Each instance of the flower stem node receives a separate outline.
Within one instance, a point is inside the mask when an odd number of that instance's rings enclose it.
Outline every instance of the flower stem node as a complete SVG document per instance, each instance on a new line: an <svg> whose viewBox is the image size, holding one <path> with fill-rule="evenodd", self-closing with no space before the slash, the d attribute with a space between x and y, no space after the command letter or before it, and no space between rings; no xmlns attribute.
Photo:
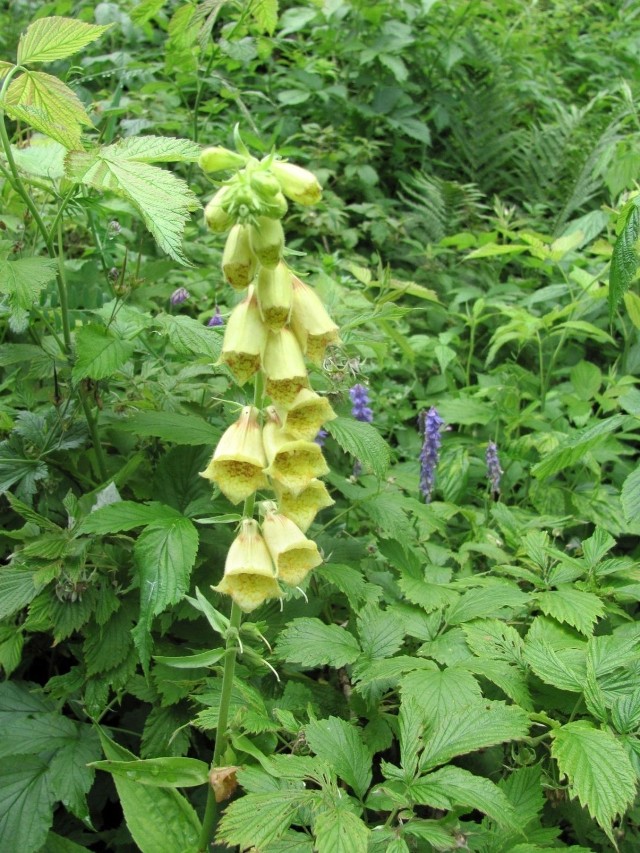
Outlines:
<svg viewBox="0 0 640 853"><path fill-rule="evenodd" d="M230 231L225 244L222 261L222 267L225 278L234 289L243 290L250 284L255 276L257 265L257 259L251 248L249 225L236 224Z"/></svg>
<svg viewBox="0 0 640 853"><path fill-rule="evenodd" d="M256 292L262 318L270 331L277 332L289 322L291 311L293 293L291 272L284 262L280 261L274 270L266 267L261 267L258 274L256 285Z"/></svg>
<svg viewBox="0 0 640 853"><path fill-rule="evenodd" d="M230 229L234 222L234 217L230 214L226 208L226 204L229 194L228 187L224 186L216 193L206 206L204 212L205 223L210 230L215 233L223 233Z"/></svg>
<svg viewBox="0 0 640 853"><path fill-rule="evenodd" d="M254 406L243 407L240 418L224 432L216 448L212 459L205 471L201 472L201 476L217 484L222 492L232 503L236 504L253 494L256 490L268 487L268 482L264 473L264 469L267 463L262 441L262 431L258 420L259 412Z"/></svg>
<svg viewBox="0 0 640 853"><path fill-rule="evenodd" d="M340 344L338 325L334 323L313 289L293 275L292 279L293 291L293 299L291 319L291 327L299 342L303 352L313 363L321 365L323 360L326 347L330 344Z"/></svg>
<svg viewBox="0 0 640 853"><path fill-rule="evenodd" d="M250 226L250 244L253 252L262 266L272 269L276 267L282 258L284 247L284 233L282 225L278 219L261 216L256 219L255 225Z"/></svg>
<svg viewBox="0 0 640 853"><path fill-rule="evenodd" d="M267 336L262 365L267 378L266 383L267 394L271 397L274 403L283 408L289 408L293 403L301 389L308 386L308 376L301 349L295 336L289 328L283 328L278 332L269 332Z"/></svg>
<svg viewBox="0 0 640 853"><path fill-rule="evenodd" d="M246 299L235 307L229 318L225 331L219 363L227 364L237 381L241 386L256 373L260 366L268 332L261 319L258 304L252 287Z"/></svg>
<svg viewBox="0 0 640 853"><path fill-rule="evenodd" d="M321 564L322 558L319 553L316 543L306 538L294 522L281 513L277 512L277 508L272 503L273 509L267 512L262 524L262 534L272 559L276 567L276 572L278 579L292 586L300 584L311 570Z"/></svg>
<svg viewBox="0 0 640 853"><path fill-rule="evenodd" d="M328 400L307 388L302 388L298 393L292 403L290 408L279 413L283 423L283 428L296 439L314 440L323 424L337 417Z"/></svg>
<svg viewBox="0 0 640 853"><path fill-rule="evenodd" d="M264 472L272 478L279 487L299 496L312 480L330 472L319 446L311 441L295 439L282 429L281 422L274 407L268 407L267 412L267 419L263 429L263 440L268 466Z"/></svg>
<svg viewBox="0 0 640 853"><path fill-rule="evenodd" d="M284 489L276 482L275 489L278 500L278 506L281 513L291 519L302 532L307 532L319 511L334 504L325 485L321 480L314 479L297 495Z"/></svg>
<svg viewBox="0 0 640 853"><path fill-rule="evenodd" d="M313 205L320 201L322 194L322 189L315 175L306 169L290 163L276 160L271 165L271 170L280 183L283 193L291 200L302 205Z"/></svg>
<svg viewBox="0 0 640 853"><path fill-rule="evenodd" d="M233 169L239 169L246 165L247 158L240 154L232 151L221 146L213 146L205 149L201 152L199 159L199 166L206 172L215 172Z"/></svg>
<svg viewBox="0 0 640 853"><path fill-rule="evenodd" d="M277 582L272 561L264 540L260 534L257 521L246 517L241 523L240 531L231 545L226 559L223 580L216 586L211 588L215 591L230 595L243 612L251 612L267 600L283 597Z"/></svg>

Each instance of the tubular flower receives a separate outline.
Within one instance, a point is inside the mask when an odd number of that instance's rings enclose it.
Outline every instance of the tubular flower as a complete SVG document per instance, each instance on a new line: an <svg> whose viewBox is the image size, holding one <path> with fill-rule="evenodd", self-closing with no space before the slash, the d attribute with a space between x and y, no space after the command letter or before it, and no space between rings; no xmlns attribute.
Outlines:
<svg viewBox="0 0 640 853"><path fill-rule="evenodd" d="M295 334L303 351L312 362L321 365L327 345L340 343L338 326L332 321L319 298L312 289L293 275L293 300L291 320L291 327Z"/></svg>
<svg viewBox="0 0 640 853"><path fill-rule="evenodd" d="M260 366L267 335L267 330L261 319L255 294L251 288L246 299L235 307L229 318L225 331L220 359L220 363L226 364L233 374L237 382L242 385L257 372Z"/></svg>
<svg viewBox="0 0 640 853"><path fill-rule="evenodd" d="M276 267L281 260L284 248L284 231L279 220L260 215L256 221L255 225L250 226L250 244L253 252L262 266L272 269Z"/></svg>
<svg viewBox="0 0 640 853"><path fill-rule="evenodd" d="M250 284L255 276L257 265L257 259L252 250L249 237L249 226L236 223L230 231L225 244L222 261L222 268L226 279L235 290L243 290Z"/></svg>
<svg viewBox="0 0 640 853"><path fill-rule="evenodd" d="M232 227L234 221L233 217L226 209L225 202L229 197L228 187L222 187L213 197L206 206L204 212L205 223L210 230L215 233L223 233Z"/></svg>
<svg viewBox="0 0 640 853"><path fill-rule="evenodd" d="M263 440L268 466L265 471L277 484L296 495L300 494L313 479L327 474L329 470L320 447L312 441L296 440L282 429L280 421L273 407L268 407L267 412L267 420L263 429Z"/></svg>
<svg viewBox="0 0 640 853"><path fill-rule="evenodd" d="M310 571L322 562L316 543L306 538L293 521L277 511L275 504L270 504L270 508L266 513L262 526L262 534L276 569L276 574L279 579L288 584L296 586L305 578Z"/></svg>
<svg viewBox="0 0 640 853"><path fill-rule="evenodd" d="M184 302L190 298L190 293L185 287L179 287L175 290L174 290L170 297L170 301L171 305L175 306L180 304Z"/></svg>
<svg viewBox="0 0 640 853"><path fill-rule="evenodd" d="M237 168L242 168L246 163L246 157L240 154L220 146L214 146L204 149L201 153L199 159L199 166L206 172L214 172Z"/></svg>
<svg viewBox="0 0 640 853"><path fill-rule="evenodd" d="M255 520L246 518L242 522L240 531L230 548L226 559L223 580L216 586L211 589L229 595L244 612L250 612L267 600L281 597L282 593L277 582L272 561L269 552Z"/></svg>
<svg viewBox="0 0 640 853"><path fill-rule="evenodd" d="M335 503L329 494L325 485L321 480L314 479L297 495L284 489L276 482L274 486L278 500L278 506L281 513L291 519L302 532L306 532L314 520L319 511L330 506Z"/></svg>
<svg viewBox="0 0 640 853"><path fill-rule="evenodd" d="M314 440L323 424L337 417L328 400L307 388L302 388L295 397L289 409L281 414L284 429L295 438L309 440Z"/></svg>
<svg viewBox="0 0 640 853"><path fill-rule="evenodd" d="M266 391L275 403L280 406L286 408L290 407L301 389L308 386L308 378L303 356L295 335L286 327L277 332L268 332L263 356L262 365L266 378Z"/></svg>
<svg viewBox="0 0 640 853"><path fill-rule="evenodd" d="M259 411L251 405L243 408L239 419L224 432L216 448L211 461L201 476L217 484L222 492L232 503L236 504L253 494L256 490L268 487L268 482L264 473L266 458L262 441L262 432L258 419Z"/></svg>
<svg viewBox="0 0 640 853"><path fill-rule="evenodd" d="M291 311L293 293L291 272L284 262L280 262L273 270L261 266L256 283L256 292L262 318L267 327L273 332L277 332L289 322Z"/></svg>
<svg viewBox="0 0 640 853"><path fill-rule="evenodd" d="M271 165L271 170L280 183L283 193L294 202L303 205L314 205L321 199L322 189L315 175L308 170L288 162L274 161Z"/></svg>

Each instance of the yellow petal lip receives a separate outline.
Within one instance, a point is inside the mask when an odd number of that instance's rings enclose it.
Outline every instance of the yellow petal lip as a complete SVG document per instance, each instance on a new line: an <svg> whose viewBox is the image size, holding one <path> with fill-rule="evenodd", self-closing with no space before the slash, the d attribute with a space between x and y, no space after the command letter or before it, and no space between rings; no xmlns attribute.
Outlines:
<svg viewBox="0 0 640 853"><path fill-rule="evenodd" d="M314 439L323 424L337 417L328 400L307 388L302 388L295 397L289 409L279 413L282 420L284 429L295 438L309 440Z"/></svg>
<svg viewBox="0 0 640 853"><path fill-rule="evenodd" d="M274 484L278 501L279 511L293 521L302 532L306 532L310 527L319 511L334 504L325 485L321 480L313 479L300 493L296 495L280 486L277 482Z"/></svg>
<svg viewBox="0 0 640 853"><path fill-rule="evenodd" d="M262 525L262 533L272 559L275 565L278 578L289 585L298 585L312 569L320 565L322 561L316 543L306 538L293 521L282 514L277 512L267 512Z"/></svg>

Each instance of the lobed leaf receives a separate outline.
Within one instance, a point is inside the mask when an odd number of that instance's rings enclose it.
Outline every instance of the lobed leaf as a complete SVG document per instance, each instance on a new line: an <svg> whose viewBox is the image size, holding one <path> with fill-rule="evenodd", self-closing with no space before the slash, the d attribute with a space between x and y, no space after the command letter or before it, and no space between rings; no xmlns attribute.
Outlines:
<svg viewBox="0 0 640 853"><path fill-rule="evenodd" d="M371 753L362 741L359 729L340 718L331 717L313 722L305 727L306 740L312 751L330 764L338 776L350 786L360 798L363 798L371 783L372 775L372 760Z"/></svg>
<svg viewBox="0 0 640 853"><path fill-rule="evenodd" d="M281 659L300 664L307 668L324 665L330 665L334 667L341 667L354 662L361 653L357 640L347 630L336 625L325 625L317 618L298 618L289 623L279 637L276 649Z"/></svg>

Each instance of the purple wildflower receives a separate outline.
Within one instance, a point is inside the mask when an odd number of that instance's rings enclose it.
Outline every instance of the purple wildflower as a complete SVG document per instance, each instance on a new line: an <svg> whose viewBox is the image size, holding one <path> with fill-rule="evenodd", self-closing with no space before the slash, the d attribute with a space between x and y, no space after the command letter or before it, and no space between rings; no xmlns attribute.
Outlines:
<svg viewBox="0 0 640 853"><path fill-rule="evenodd" d="M183 287L179 287L172 293L170 297L170 301L171 305L175 306L180 304L189 299L190 295L189 291Z"/></svg>
<svg viewBox="0 0 640 853"><path fill-rule="evenodd" d="M214 314L209 320L207 324L208 327L215 327L224 325L224 320L221 315L220 309L218 305L216 305Z"/></svg>
<svg viewBox="0 0 640 853"><path fill-rule="evenodd" d="M373 421L373 411L368 405L370 401L368 389L361 384L356 384L349 390L349 395L353 405L352 410L352 416L357 420L370 423Z"/></svg>
<svg viewBox="0 0 640 853"><path fill-rule="evenodd" d="M500 494L500 484L501 476L503 472L500 465L497 446L494 441L490 441L487 446L485 457L487 466L487 476L490 482L492 495L494 500L499 500Z"/></svg>
<svg viewBox="0 0 640 853"><path fill-rule="evenodd" d="M445 423L434 406L426 412L421 412L418 421L424 437L422 449L420 455L420 490L426 502L430 502L435 482L435 471L439 460L441 441L441 431Z"/></svg>
<svg viewBox="0 0 640 853"><path fill-rule="evenodd" d="M328 431L321 428L314 439L314 442L320 447L324 447L325 440L328 435Z"/></svg>

